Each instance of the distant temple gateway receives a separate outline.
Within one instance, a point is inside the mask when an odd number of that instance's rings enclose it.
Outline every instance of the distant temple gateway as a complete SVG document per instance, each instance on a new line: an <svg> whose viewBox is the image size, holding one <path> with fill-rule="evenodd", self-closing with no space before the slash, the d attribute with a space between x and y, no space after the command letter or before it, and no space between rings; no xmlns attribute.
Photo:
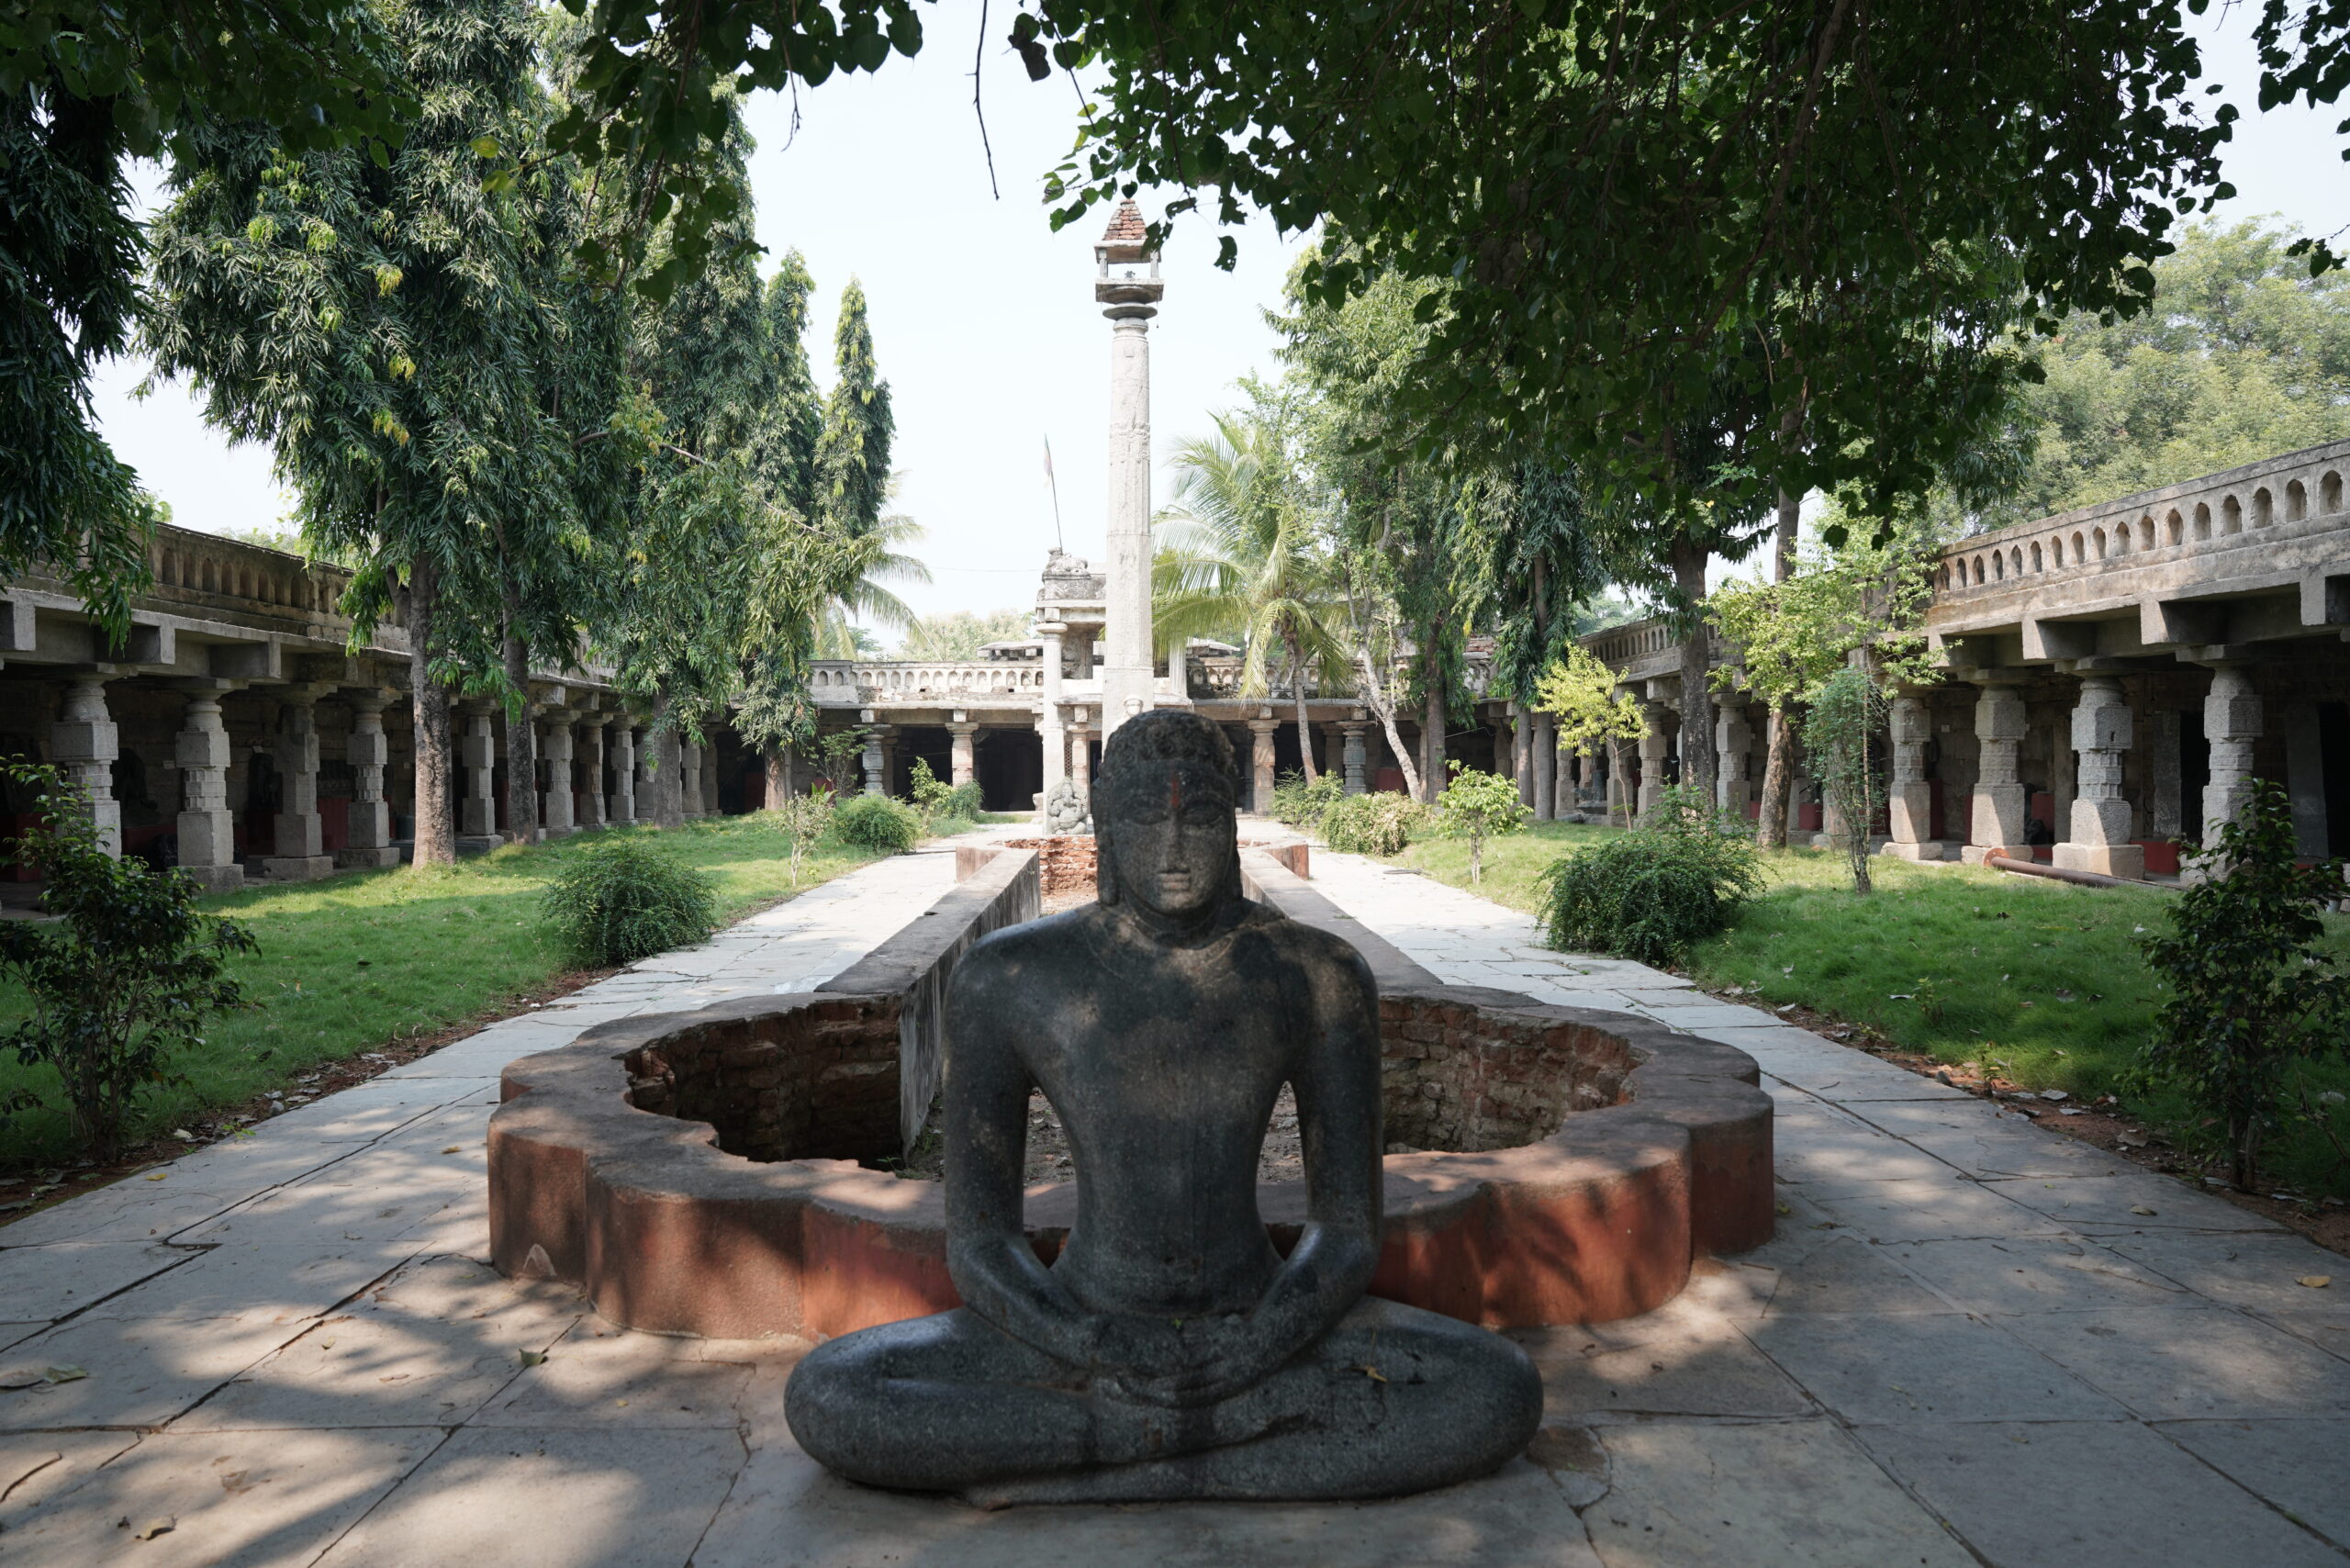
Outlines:
<svg viewBox="0 0 2350 1568"><path fill-rule="evenodd" d="M1948 548L1938 565L1925 628L1945 678L1896 694L1886 746L1890 810L1873 828L1886 853L1924 861L2008 855L2130 878L2175 872L2179 850L2235 812L2255 778L2285 784L2303 854L2350 856L2350 441L2341 441L1970 539ZM405 632L387 623L353 654L340 567L168 526L150 549L155 587L135 599L129 641L106 644L66 582L35 573L0 589L0 753L54 761L82 783L117 847L178 864L214 888L398 863L413 833L413 767ZM1202 641L1159 655L1151 635L1148 330L1164 290L1139 212L1126 203L1096 249L1095 297L1112 324L1108 557L1102 566L1055 551L1041 572L1031 633L965 661L857 660L818 663L811 679L822 731L862 731L862 778L826 780L836 788L904 793L917 759L943 779L979 782L988 810L1030 811L1057 780L1089 781L1106 733L1145 707L1186 707L1224 725L1249 763L1255 804L1301 762L1297 693L1241 694L1241 649ZM1681 731L1677 644L1661 622L1647 620L1584 639L1649 711L1651 731L1623 774L1555 746L1547 717L1480 695L1470 723L1444 736L1445 756L1515 775L1538 817L1652 802L1692 745L1713 748L1720 804L1751 812L1763 768L1762 705L1721 699L1711 736ZM657 736L597 671L543 670L533 678L541 823L550 836L650 816ZM1398 713L1393 737L1352 689L1325 689L1308 678L1303 705L1315 761L1354 791L1403 788L1394 745L1418 754L1419 723ZM460 704L454 830L475 848L504 838L508 717L501 704ZM704 745L673 747L686 815L757 810L769 782L766 762L723 727ZM1797 768L1796 826L1819 827L1818 790ZM1482 692L1487 647L1471 641L1470 689ZM805 757L776 771L798 789L815 777ZM31 802L11 798L5 808L21 832Z"/></svg>

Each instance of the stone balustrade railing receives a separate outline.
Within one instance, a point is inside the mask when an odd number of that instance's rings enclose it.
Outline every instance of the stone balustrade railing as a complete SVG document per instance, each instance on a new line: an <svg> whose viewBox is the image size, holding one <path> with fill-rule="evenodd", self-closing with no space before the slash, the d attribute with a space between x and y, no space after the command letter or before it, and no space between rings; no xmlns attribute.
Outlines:
<svg viewBox="0 0 2350 1568"><path fill-rule="evenodd" d="M1001 700L1042 697L1045 673L1041 664L1004 660L937 661L816 661L810 676L811 691L819 705L855 706L907 698L962 698Z"/></svg>

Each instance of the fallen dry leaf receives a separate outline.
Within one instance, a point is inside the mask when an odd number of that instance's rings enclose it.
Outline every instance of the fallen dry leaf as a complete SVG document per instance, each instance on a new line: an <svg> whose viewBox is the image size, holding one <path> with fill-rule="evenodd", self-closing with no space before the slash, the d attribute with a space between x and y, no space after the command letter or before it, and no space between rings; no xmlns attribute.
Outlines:
<svg viewBox="0 0 2350 1568"><path fill-rule="evenodd" d="M2142 1205L2133 1205L2130 1212L2135 1215L2150 1216L2155 1215L2157 1211L2149 1206Z"/></svg>
<svg viewBox="0 0 2350 1568"><path fill-rule="evenodd" d="M450 1145L440 1150L443 1155L463 1152L463 1145Z"/></svg>
<svg viewBox="0 0 2350 1568"><path fill-rule="evenodd" d="M162 1171L148 1173L144 1180L154 1182L164 1180L167 1173Z"/></svg>
<svg viewBox="0 0 2350 1568"><path fill-rule="evenodd" d="M518 1352L520 1363L525 1368L534 1367L544 1364L548 1359L545 1353L526 1350Z"/></svg>
<svg viewBox="0 0 2350 1568"><path fill-rule="evenodd" d="M150 1522L136 1533L134 1539L143 1541L150 1540L174 1530L176 1523L175 1518L165 1518Z"/></svg>
<svg viewBox="0 0 2350 1568"><path fill-rule="evenodd" d="M2313 1275L2301 1276L2297 1282L2306 1288L2320 1289L2328 1287L2331 1282L2331 1275Z"/></svg>

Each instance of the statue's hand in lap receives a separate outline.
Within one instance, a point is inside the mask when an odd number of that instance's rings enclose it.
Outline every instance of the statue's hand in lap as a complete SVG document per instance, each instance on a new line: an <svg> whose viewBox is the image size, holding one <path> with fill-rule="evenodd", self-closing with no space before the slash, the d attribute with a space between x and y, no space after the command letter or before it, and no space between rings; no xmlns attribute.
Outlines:
<svg viewBox="0 0 2350 1568"><path fill-rule="evenodd" d="M1379 1253L1382 1141L1376 993L1366 967L1348 944L1245 900L1239 883L1232 750L1217 726L1185 712L1156 711L1131 718L1111 736L1094 788L1101 903L990 935L961 961L949 986L945 1113L948 1264L964 1308L840 1337L809 1353L789 1384L788 1418L805 1450L838 1473L877 1485L962 1492L980 1501L1361 1497L1407 1493L1486 1473L1520 1450L1540 1419L1541 1387L1522 1350L1494 1334L1430 1313L1363 1296ZM1022 1181L1029 1098L1040 1089L1059 1114L1074 1155L1079 1215L1052 1268L1041 1265L1022 1227ZM1284 1085L1295 1094L1308 1193L1308 1223L1286 1260L1272 1248L1255 1204L1257 1162L1273 1106Z"/></svg>

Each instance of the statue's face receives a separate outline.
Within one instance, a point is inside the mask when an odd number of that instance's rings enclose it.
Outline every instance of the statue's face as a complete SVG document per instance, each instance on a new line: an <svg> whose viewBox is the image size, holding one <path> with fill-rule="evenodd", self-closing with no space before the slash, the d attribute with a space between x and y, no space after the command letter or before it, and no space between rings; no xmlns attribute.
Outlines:
<svg viewBox="0 0 2350 1568"><path fill-rule="evenodd" d="M1228 894L1237 857L1236 819L1228 785L1197 762L1152 763L1119 783L1110 834L1102 841L1122 894L1158 914L1180 920L1204 913Z"/></svg>

